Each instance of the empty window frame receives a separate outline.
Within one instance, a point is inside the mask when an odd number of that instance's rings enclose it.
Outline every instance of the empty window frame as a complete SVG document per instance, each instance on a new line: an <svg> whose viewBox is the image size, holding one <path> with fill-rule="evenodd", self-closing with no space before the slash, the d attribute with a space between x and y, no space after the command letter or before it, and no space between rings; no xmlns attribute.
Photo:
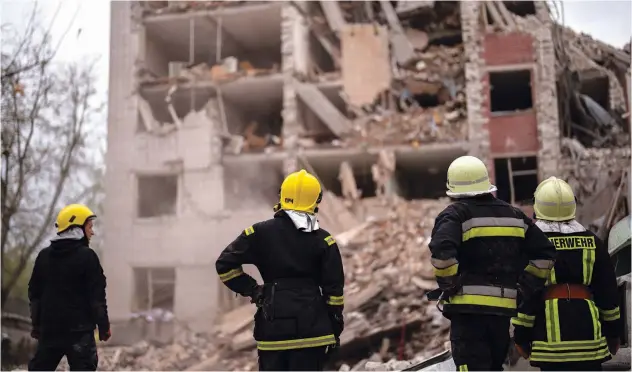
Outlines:
<svg viewBox="0 0 632 372"><path fill-rule="evenodd" d="M508 11L519 16L524 17L531 15L536 15L536 9L534 1L502 1ZM494 19L488 7L488 6L484 7L485 11L484 14L486 21L487 25L494 25Z"/></svg>
<svg viewBox="0 0 632 372"><path fill-rule="evenodd" d="M492 114L499 115L508 114L524 110L532 109L533 105L532 87L531 80L531 70L516 70L514 71L505 71L489 72L489 80L490 92L489 96L490 102L490 109Z"/></svg>
<svg viewBox="0 0 632 372"><path fill-rule="evenodd" d="M537 159L534 155L530 157L498 158L494 160L495 178L496 184L498 189L497 194L498 198L512 204L520 203L521 204L530 204L538 184L538 172Z"/></svg>
<svg viewBox="0 0 632 372"><path fill-rule="evenodd" d="M134 275L134 296L133 311L148 311L154 309L161 309L173 312L175 303L175 292L176 276L175 269L169 267L151 268L144 267L133 269Z"/></svg>
<svg viewBox="0 0 632 372"><path fill-rule="evenodd" d="M177 210L178 190L178 175L137 175L137 216L140 218L148 218L169 215L175 215Z"/></svg>

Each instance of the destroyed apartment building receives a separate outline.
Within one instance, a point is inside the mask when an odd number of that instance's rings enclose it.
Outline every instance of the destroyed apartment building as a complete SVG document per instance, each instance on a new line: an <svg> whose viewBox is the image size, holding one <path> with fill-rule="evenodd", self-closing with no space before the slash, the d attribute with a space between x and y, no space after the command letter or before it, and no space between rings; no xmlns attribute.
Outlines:
<svg viewBox="0 0 632 372"><path fill-rule="evenodd" d="M448 331L440 315L421 295L434 286L427 247L434 217L445 204L445 174L452 159L469 153L485 160L499 189L498 197L514 204L528 204L539 181L554 174L570 179L582 203L593 207L582 218L600 228L613 224L629 208L619 201L629 194L624 170L630 166L629 137L629 54L556 24L544 2L399 2L137 1L112 3L108 142L105 213L106 247L104 258L115 344L130 344L142 340L167 343L186 329L215 332L215 343L196 353L181 344L174 359L161 367L151 357L152 366L134 364L130 355L148 348L135 346L115 358L130 362L113 368L185 369L200 361L212 368L255 368L251 324L254 307L227 290L216 276L214 263L220 251L247 226L271 216L283 176L302 167L317 174L325 189L319 219L340 243L348 278L345 295L347 322L340 359L355 365L375 352L372 361L441 351ZM255 268L244 268L258 278Z"/></svg>

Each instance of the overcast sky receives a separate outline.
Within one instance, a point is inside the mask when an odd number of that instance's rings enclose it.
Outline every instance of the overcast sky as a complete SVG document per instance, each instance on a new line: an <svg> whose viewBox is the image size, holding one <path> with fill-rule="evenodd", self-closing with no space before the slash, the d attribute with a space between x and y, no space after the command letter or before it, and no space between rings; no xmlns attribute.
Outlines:
<svg viewBox="0 0 632 372"><path fill-rule="evenodd" d="M108 74L110 15L110 6L108 0L42 0L38 3L45 21L49 23L60 3L61 7L53 28L53 37L60 38L76 13L77 15L62 45L58 55L60 59L71 60L100 56L99 71L99 86L103 95L107 93ZM587 33L599 39L620 48L630 40L631 34L632 4L631 0L611 1L604 0L592 1L581 0L575 1L564 1L564 20L566 24L575 30ZM2 0L2 24L14 21L22 21L27 18L34 2L26 0Z"/></svg>

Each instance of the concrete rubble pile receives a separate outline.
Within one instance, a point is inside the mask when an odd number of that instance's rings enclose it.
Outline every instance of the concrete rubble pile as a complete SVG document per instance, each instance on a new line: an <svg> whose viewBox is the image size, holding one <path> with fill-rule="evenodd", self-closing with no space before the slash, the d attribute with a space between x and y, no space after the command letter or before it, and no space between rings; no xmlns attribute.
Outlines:
<svg viewBox="0 0 632 372"><path fill-rule="evenodd" d="M372 99L361 104L347 95L353 88L346 85L347 81L356 84L354 79L346 80L344 65L341 72L343 83L341 95L346 104L346 113L351 129L332 144L345 147L368 143L389 145L408 144L415 146L430 142L450 142L462 140L466 137L466 111L464 66L465 56L461 37L459 8L457 4L444 4L430 1L407 4L401 1L396 10L388 2L342 2L331 4L321 1L320 5L314 2L310 12L295 6L302 13L313 32L321 35L337 48L345 50L345 27L356 27L370 25L387 33L390 49L384 61L377 61L380 65L385 64L390 72L390 83L382 86ZM302 81L313 82L326 81L340 74L316 72L296 77ZM332 58L338 56L339 52L332 53ZM356 60L352 66L359 67Z"/></svg>
<svg viewBox="0 0 632 372"><path fill-rule="evenodd" d="M444 350L448 335L448 324L433 304L424 298L424 292L436 288L432 269L429 263L430 252L427 247L435 216L448 204L447 199L410 201L394 200L367 221L344 233L337 235L337 240L340 245L346 272L347 282L345 289L345 331L342 336L339 356L332 366L337 369L347 363L362 369L366 361L383 362L400 357L408 359L428 357ZM255 308L251 305L245 305L253 310L247 317L238 321L236 326L220 326L220 331L215 336L218 355L211 359L223 368L231 370L257 370L257 356L252 336L252 314ZM386 200L378 202L386 204Z"/></svg>
<svg viewBox="0 0 632 372"><path fill-rule="evenodd" d="M130 371L151 370L155 371L186 370L199 364L200 361L206 360L217 352L212 335L190 332L183 332L176 337L173 343L164 345L152 344L146 341L142 341L130 346L118 347L103 346L99 343L98 351L99 361L98 370L113 371ZM65 358L64 358L56 371L68 371L69 367Z"/></svg>

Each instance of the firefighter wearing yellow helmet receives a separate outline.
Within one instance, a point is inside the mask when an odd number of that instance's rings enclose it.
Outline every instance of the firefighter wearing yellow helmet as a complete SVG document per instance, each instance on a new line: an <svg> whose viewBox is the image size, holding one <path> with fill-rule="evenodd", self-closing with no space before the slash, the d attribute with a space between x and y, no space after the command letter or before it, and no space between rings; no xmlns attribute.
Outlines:
<svg viewBox="0 0 632 372"><path fill-rule="evenodd" d="M557 250L557 257L541 299L525 309L512 321L515 327L514 335L517 349L526 358L530 358L530 364L544 370L601 370L601 364L618 351L623 328L619 307L615 271L604 243L595 235L575 220L576 202L571 186L557 177L550 177L537 187L534 197L535 224L546 234Z"/></svg>
<svg viewBox="0 0 632 372"><path fill-rule="evenodd" d="M451 321L451 348L454 360L459 370L501 370L510 344L510 319L544 287L545 279L553 262L555 249L545 236L521 210L497 199L492 193L498 189L490 181L486 165L479 159L472 156L462 156L452 162L447 171L447 194L453 202L437 216L429 245L431 252L431 261L440 291L439 306L443 305L443 315Z"/></svg>
<svg viewBox="0 0 632 372"><path fill-rule="evenodd" d="M334 238L319 225L316 215L322 196L322 190L318 179L304 170L288 175L281 185L279 203L275 205L273 218L245 228L236 239L223 250L216 262L217 273L224 284L233 291L245 297L250 297L257 306L254 336L256 340L259 354L259 369L271 371L310 370L323 370L326 355L339 346L339 338L344 326L342 313L344 305L343 291L344 283L344 274L340 252ZM265 284L260 285L242 269L242 264L252 264L257 267Z"/></svg>
<svg viewBox="0 0 632 372"><path fill-rule="evenodd" d="M97 327L100 340L105 341L110 338L110 325L106 301L106 280L98 256L88 245L94 233L93 226L96 215L86 206L79 204L72 204L63 208L57 216L55 225L57 234L51 241L50 246L41 250L36 259L29 283L28 294L30 303L32 327L31 336L39 341L36 352L29 364L29 370L51 371L56 369L60 360L66 355L71 370L95 371L97 367L97 356L94 333Z"/></svg>

